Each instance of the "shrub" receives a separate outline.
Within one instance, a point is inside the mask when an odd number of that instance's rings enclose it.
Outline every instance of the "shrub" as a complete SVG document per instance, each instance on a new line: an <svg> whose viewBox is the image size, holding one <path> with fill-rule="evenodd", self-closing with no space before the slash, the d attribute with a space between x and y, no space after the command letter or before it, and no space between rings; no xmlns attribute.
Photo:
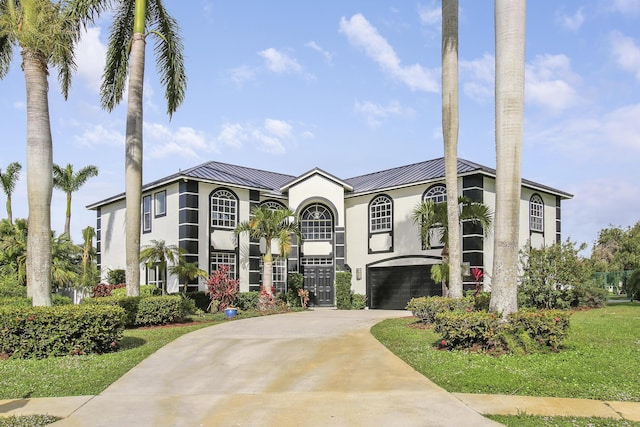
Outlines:
<svg viewBox="0 0 640 427"><path fill-rule="evenodd" d="M142 297L156 296L162 293L160 289L154 285L140 285L140 291L139 296ZM119 297L123 297L127 296L126 293L126 286L120 286L112 288L110 296Z"/></svg>
<svg viewBox="0 0 640 427"><path fill-rule="evenodd" d="M288 273L288 281L287 294L286 301L289 306L294 307L300 307L301 303L299 295L299 290L303 289L304 277L303 273Z"/></svg>
<svg viewBox="0 0 640 427"><path fill-rule="evenodd" d="M27 295L26 286L17 284L13 279L9 279L8 277L4 277L3 280L0 280L0 298L11 297L26 297Z"/></svg>
<svg viewBox="0 0 640 427"><path fill-rule="evenodd" d="M213 272L211 276L207 281L207 290L204 292L210 297L211 301L210 307L220 311L232 306L235 304L236 298L239 291L239 280L229 278L228 266L222 265L219 269Z"/></svg>
<svg viewBox="0 0 640 427"><path fill-rule="evenodd" d="M112 285L114 285L126 283L126 274L124 269L112 269L114 270L109 269L107 272L107 282Z"/></svg>
<svg viewBox="0 0 640 427"><path fill-rule="evenodd" d="M436 296L424 297L412 298L407 305L405 309L412 311L413 316L417 317L422 323L434 323L437 314L441 312L447 312L455 310L460 310L464 311L468 309L471 310L474 306L474 297L470 296L460 299Z"/></svg>
<svg viewBox="0 0 640 427"><path fill-rule="evenodd" d="M508 315L508 322L501 322L500 318L493 313L482 311L441 311L436 316L434 330L441 335L440 346L455 349L474 349L500 353L507 352L521 354L560 349L569 328L569 312L557 310L525 310Z"/></svg>
<svg viewBox="0 0 640 427"><path fill-rule="evenodd" d="M351 308L351 284L352 274L349 272L338 271L340 272L336 272L336 308L339 309L347 309L347 310Z"/></svg>
<svg viewBox="0 0 640 427"><path fill-rule="evenodd" d="M360 294L355 294L355 293L351 295L351 309L357 309L357 310L366 308L366 303L367 299L366 295Z"/></svg>
<svg viewBox="0 0 640 427"><path fill-rule="evenodd" d="M255 310L258 308L259 296L259 292L255 291L251 291L247 292L240 292L237 294L236 305L237 308L244 311L251 310Z"/></svg>
<svg viewBox="0 0 640 427"><path fill-rule="evenodd" d="M132 327L150 325L160 325L170 323L174 323L182 319L183 305L181 297L174 295L167 295L163 296L143 297L116 297L86 298L81 303L95 306L100 305L108 305L118 306L124 309L126 313L125 324L128 327Z"/></svg>
<svg viewBox="0 0 640 427"><path fill-rule="evenodd" d="M0 306L7 305L17 307L29 307L33 305L32 298L24 297L0 297ZM71 298L62 295L52 294L52 303L54 306L69 305L73 304Z"/></svg>
<svg viewBox="0 0 640 427"><path fill-rule="evenodd" d="M627 281L625 285L625 290L628 297L632 300L640 300L640 269L633 271L630 277Z"/></svg>
<svg viewBox="0 0 640 427"><path fill-rule="evenodd" d="M113 351L123 336L125 311L121 308L105 306L98 307L66 305L50 307L14 307L8 306L0 307L0 328L3 332L0 336L0 352L19 358L43 358L51 356L61 356L77 354L102 353Z"/></svg>
<svg viewBox="0 0 640 427"><path fill-rule="evenodd" d="M195 291L191 292L186 292L186 296L194 301L196 308L203 311L207 311L210 303L210 299L204 291Z"/></svg>
<svg viewBox="0 0 640 427"><path fill-rule="evenodd" d="M573 307L600 308L605 306L609 294L607 289L589 286L580 286L573 289L573 301L571 305Z"/></svg>
<svg viewBox="0 0 640 427"><path fill-rule="evenodd" d="M106 297L110 296L113 290L127 287L123 282L119 284L100 284L93 287L92 290L91 297Z"/></svg>

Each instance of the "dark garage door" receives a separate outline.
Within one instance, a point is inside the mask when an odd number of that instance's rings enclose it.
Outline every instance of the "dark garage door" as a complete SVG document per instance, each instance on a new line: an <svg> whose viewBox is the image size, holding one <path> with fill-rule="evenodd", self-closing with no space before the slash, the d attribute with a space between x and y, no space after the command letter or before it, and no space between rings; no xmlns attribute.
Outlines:
<svg viewBox="0 0 640 427"><path fill-rule="evenodd" d="M380 309L404 309L411 298L425 296L442 295L441 285L434 282L430 277L430 265L421 265L417 266L375 267L369 268L367 278L368 284L367 289L371 308Z"/></svg>

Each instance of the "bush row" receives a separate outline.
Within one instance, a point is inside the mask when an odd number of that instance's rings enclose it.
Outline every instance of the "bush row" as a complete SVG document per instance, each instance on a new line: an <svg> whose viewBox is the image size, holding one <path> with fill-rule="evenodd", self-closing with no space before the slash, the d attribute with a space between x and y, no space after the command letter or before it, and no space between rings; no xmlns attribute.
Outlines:
<svg viewBox="0 0 640 427"><path fill-rule="evenodd" d="M94 307L84 306L64 305L48 307L26 307L4 306L0 307L0 352L17 358L44 358L50 356L61 356L94 353L103 353L114 351L122 337L125 323L125 312L121 307L105 306Z"/></svg>
<svg viewBox="0 0 640 427"><path fill-rule="evenodd" d="M9 305L19 307L30 307L33 305L32 298L24 297L0 297L0 306ZM52 303L54 306L65 305L69 305L73 304L72 299L63 295L53 294L52 297Z"/></svg>
<svg viewBox="0 0 640 427"><path fill-rule="evenodd" d="M472 309L475 301L473 297L466 296L461 299L442 297L424 297L412 298L407 305L406 309L411 311L414 317L417 317L422 323L434 323L436 319L436 315L442 312L459 311L464 311L467 309Z"/></svg>
<svg viewBox="0 0 640 427"><path fill-rule="evenodd" d="M524 310L509 314L507 322L502 322L500 318L493 313L482 311L444 311L437 314L435 321L435 331L442 336L441 346L453 349L474 349L495 352L507 352L519 354L525 354L549 350L556 351L560 349L568 331L570 313L566 311L554 310Z"/></svg>
<svg viewBox="0 0 640 427"><path fill-rule="evenodd" d="M182 299L180 296L170 295L168 296L138 297L113 297L87 298L82 301L82 305L99 306L117 306L123 308L126 314L125 319L125 326L129 327L155 325L174 323L182 319L183 309Z"/></svg>

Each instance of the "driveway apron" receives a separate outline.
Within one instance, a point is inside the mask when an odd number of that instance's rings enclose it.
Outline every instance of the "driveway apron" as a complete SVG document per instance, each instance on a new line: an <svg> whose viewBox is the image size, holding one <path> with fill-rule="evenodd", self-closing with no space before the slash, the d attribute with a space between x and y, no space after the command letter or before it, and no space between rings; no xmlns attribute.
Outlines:
<svg viewBox="0 0 640 427"><path fill-rule="evenodd" d="M485 418L408 366L379 343L369 332L370 326L385 318L407 316L409 312L399 311L314 309L307 311L240 320L233 320L184 335L147 358L100 394L91 399L69 417L52 425L59 426L279 426L493 426L500 425Z"/></svg>

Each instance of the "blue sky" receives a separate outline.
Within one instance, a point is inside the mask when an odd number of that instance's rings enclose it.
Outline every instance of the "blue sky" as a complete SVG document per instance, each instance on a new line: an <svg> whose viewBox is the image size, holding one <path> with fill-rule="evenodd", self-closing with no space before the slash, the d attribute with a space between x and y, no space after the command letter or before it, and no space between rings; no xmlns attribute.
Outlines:
<svg viewBox="0 0 640 427"><path fill-rule="evenodd" d="M367 2L348 0L318 2L282 1L243 1L165 0L166 7L180 22L185 49L188 84L185 102L170 121L165 112L164 94L156 75L152 39L148 40L144 114L144 179L145 183L210 160L298 175L317 167L343 179L442 156L440 77L440 3L436 1L408 2ZM525 130L523 152L523 177L576 195L563 205L563 237L592 244L600 229L613 225L627 227L640 219L640 167L640 0L590 0L557 2L529 1L527 7ZM73 164L76 169L89 164L97 165L101 172L72 197L72 238L81 241L80 229L95 224L95 213L84 206L124 191L124 162L125 102L110 114L101 110L98 92L110 22L107 16L87 32L77 50L78 69L68 101L63 100L53 71L50 80L50 108L55 162L61 165ZM495 168L493 80L494 72L493 1L460 1L460 115L459 156ZM26 166L26 121L24 80L17 51L10 74L0 82L2 129L1 169L16 160ZM54 189L52 205L52 228L61 233L64 223L65 195ZM14 217L27 217L25 168L13 197ZM0 194L0 206L4 207L5 194Z"/></svg>

